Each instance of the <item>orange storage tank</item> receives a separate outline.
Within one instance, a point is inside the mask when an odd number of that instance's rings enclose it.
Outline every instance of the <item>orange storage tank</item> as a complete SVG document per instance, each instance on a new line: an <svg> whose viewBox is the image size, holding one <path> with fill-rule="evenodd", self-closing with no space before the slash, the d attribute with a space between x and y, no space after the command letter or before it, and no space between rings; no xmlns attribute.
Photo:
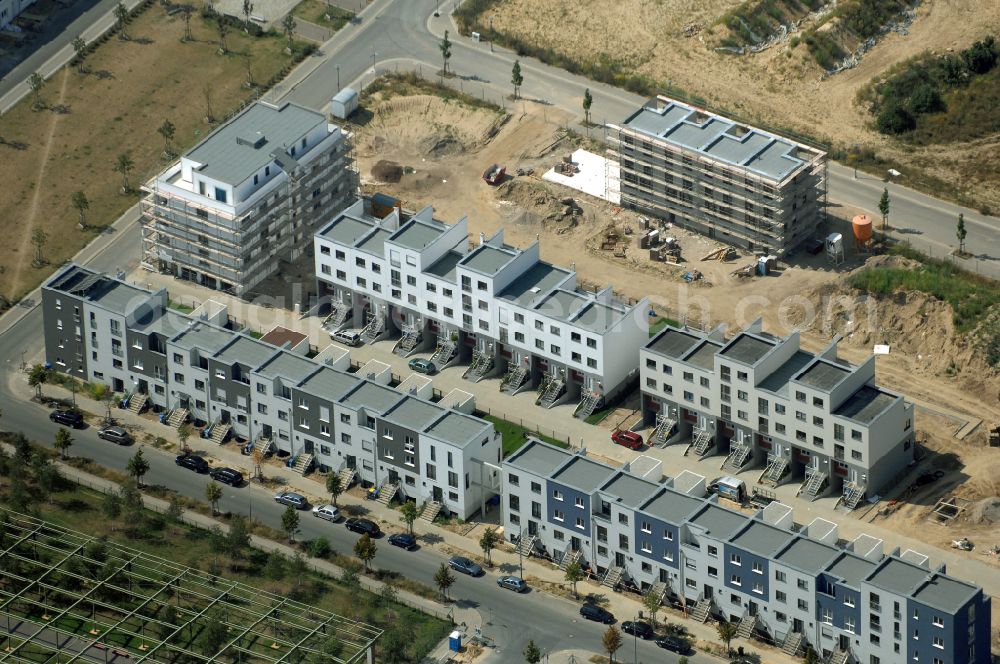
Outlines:
<svg viewBox="0 0 1000 664"><path fill-rule="evenodd" d="M866 215L858 215L853 218L852 223L853 233L855 238L858 243L866 243L870 241L872 237L872 220Z"/></svg>

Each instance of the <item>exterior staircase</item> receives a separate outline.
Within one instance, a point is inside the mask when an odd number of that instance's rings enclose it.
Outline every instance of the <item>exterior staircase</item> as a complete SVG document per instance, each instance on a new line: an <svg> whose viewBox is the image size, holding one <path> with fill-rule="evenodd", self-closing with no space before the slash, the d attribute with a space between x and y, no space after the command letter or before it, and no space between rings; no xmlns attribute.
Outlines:
<svg viewBox="0 0 1000 664"><path fill-rule="evenodd" d="M571 544L569 545L564 552L559 565L559 569L563 571L571 564L578 561L582 555L582 551L577 549L573 549Z"/></svg>
<svg viewBox="0 0 1000 664"><path fill-rule="evenodd" d="M174 409L170 414L167 420L167 425L178 430L187 420L189 412L186 408L179 407Z"/></svg>
<svg viewBox="0 0 1000 664"><path fill-rule="evenodd" d="M221 445L227 438L231 430L231 426L227 423L218 422L211 427L210 439L215 443Z"/></svg>
<svg viewBox="0 0 1000 664"><path fill-rule="evenodd" d="M579 404L574 415L580 419L585 419L591 415L597 407L603 396L602 394L594 391L588 391Z"/></svg>
<svg viewBox="0 0 1000 664"><path fill-rule="evenodd" d="M689 452L693 452L696 456L700 457L704 456L713 444L713 436L709 431L701 429L695 429L693 438L691 443L685 451L685 457Z"/></svg>
<svg viewBox="0 0 1000 664"><path fill-rule="evenodd" d="M547 409L552 407L565 390L565 380L561 378L552 378L546 386L544 391L539 399L538 404Z"/></svg>
<svg viewBox="0 0 1000 664"><path fill-rule="evenodd" d="M341 328L346 321L351 309L350 306L343 302L338 300L331 303L331 312L324 321L322 326L326 329L331 331L335 331Z"/></svg>
<svg viewBox="0 0 1000 664"><path fill-rule="evenodd" d="M728 470L734 472L738 472L748 460L752 452L752 446L745 443L735 443L732 447L729 454L721 467L722 470Z"/></svg>
<svg viewBox="0 0 1000 664"><path fill-rule="evenodd" d="M786 472L788 467L788 459L780 455L769 455L767 465L764 471L758 479L758 483L772 487L776 487Z"/></svg>
<svg viewBox="0 0 1000 664"><path fill-rule="evenodd" d="M129 397L128 406L128 411L136 415L140 414L145 407L148 401L148 395L141 393L134 393Z"/></svg>
<svg viewBox="0 0 1000 664"><path fill-rule="evenodd" d="M468 369L464 373L462 377L473 382L477 382L483 378L493 367L494 361L492 356L477 349L473 353L472 360Z"/></svg>
<svg viewBox="0 0 1000 664"><path fill-rule="evenodd" d="M362 333L362 337L366 343L372 343L379 337L385 328L385 321L383 317L379 315L371 315Z"/></svg>
<svg viewBox="0 0 1000 664"><path fill-rule="evenodd" d="M828 664L847 664L850 658L850 654L849 651L839 649L831 654L828 660L827 659Z"/></svg>
<svg viewBox="0 0 1000 664"><path fill-rule="evenodd" d="M610 566L602 579L601 585L613 589L618 586L624 573L624 568L612 565Z"/></svg>
<svg viewBox="0 0 1000 664"><path fill-rule="evenodd" d="M651 585L651 586L646 593L646 596L653 596L657 598L661 604L666 594L668 587L666 583L661 581L659 581Z"/></svg>
<svg viewBox="0 0 1000 664"><path fill-rule="evenodd" d="M805 479L796 495L803 495L810 500L814 500L820 493L826 481L827 477L825 473L816 469L808 469Z"/></svg>
<svg viewBox="0 0 1000 664"><path fill-rule="evenodd" d="M690 618L700 623L705 623L710 615L712 602L711 599L702 597L698 601L693 609L690 613Z"/></svg>
<svg viewBox="0 0 1000 664"><path fill-rule="evenodd" d="M397 354L405 357L420 343L421 337L418 331L408 327L404 332L402 337L396 345L394 350Z"/></svg>
<svg viewBox="0 0 1000 664"><path fill-rule="evenodd" d="M451 361L455 354L455 344L449 339L439 339L435 352L431 356L430 360L434 365L440 369L447 365Z"/></svg>
<svg viewBox="0 0 1000 664"><path fill-rule="evenodd" d="M259 450L262 457L269 453L273 444L271 439L260 435L254 445L254 450Z"/></svg>
<svg viewBox="0 0 1000 664"><path fill-rule="evenodd" d="M855 483L851 483L847 486L848 490L841 498L841 504L849 511L853 511L857 506L864 496L865 492L865 488Z"/></svg>
<svg viewBox="0 0 1000 664"><path fill-rule="evenodd" d="M538 537L533 535L523 535L518 542L517 546L515 548L515 553L525 557L530 557L534 550Z"/></svg>
<svg viewBox="0 0 1000 664"><path fill-rule="evenodd" d="M501 390L509 394L515 393L524 383L528 375L528 370L525 366L518 365L506 375L501 384Z"/></svg>
<svg viewBox="0 0 1000 664"><path fill-rule="evenodd" d="M798 655L802 648L804 637L801 633L789 630L786 634L781 644L781 651L793 657Z"/></svg>
<svg viewBox="0 0 1000 664"><path fill-rule="evenodd" d="M313 454L303 453L296 458L293 468L299 475L304 476L311 467L313 463Z"/></svg>
<svg viewBox="0 0 1000 664"><path fill-rule="evenodd" d="M650 439L650 444L657 447L665 447L668 439L675 428L677 421L663 414L657 416L657 420L656 427Z"/></svg>
<svg viewBox="0 0 1000 664"><path fill-rule="evenodd" d="M342 491L346 491L351 485L355 478L356 472L355 468L345 467L339 471L340 485Z"/></svg>
<svg viewBox="0 0 1000 664"><path fill-rule="evenodd" d="M757 623L757 616L746 613L740 620L737 626L737 638L750 639L753 633Z"/></svg>
<svg viewBox="0 0 1000 664"><path fill-rule="evenodd" d="M377 501L379 503L387 506L396 495L398 490L398 484L389 482L387 481L382 484L379 490Z"/></svg>
<svg viewBox="0 0 1000 664"><path fill-rule="evenodd" d="M432 523L441 510L442 504L436 501L428 501L424 506L420 516L420 519L429 523Z"/></svg>

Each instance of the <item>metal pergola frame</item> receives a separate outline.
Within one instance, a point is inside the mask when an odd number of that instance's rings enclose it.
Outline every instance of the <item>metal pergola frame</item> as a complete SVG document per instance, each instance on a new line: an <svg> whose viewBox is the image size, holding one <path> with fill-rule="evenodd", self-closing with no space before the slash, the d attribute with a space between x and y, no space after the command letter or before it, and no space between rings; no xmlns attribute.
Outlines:
<svg viewBox="0 0 1000 664"><path fill-rule="evenodd" d="M51 664L149 662L188 664L295 664L318 661L343 664L372 661L375 641L383 634L380 629L241 583L235 582L149 554L7 510L0 510L0 663ZM215 653L204 652L198 637L211 622L225 625L227 642ZM330 657L322 648L332 636L342 645L340 657ZM176 621L168 623L160 615L171 605Z"/></svg>

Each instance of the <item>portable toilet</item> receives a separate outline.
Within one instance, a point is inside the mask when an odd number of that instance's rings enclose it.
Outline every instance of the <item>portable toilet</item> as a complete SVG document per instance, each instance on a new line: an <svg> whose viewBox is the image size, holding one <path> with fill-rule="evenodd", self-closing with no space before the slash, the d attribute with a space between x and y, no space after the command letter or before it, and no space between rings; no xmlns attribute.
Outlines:
<svg viewBox="0 0 1000 664"><path fill-rule="evenodd" d="M345 87L331 99L330 110L332 116L339 119L347 119L358 107L358 93L350 87Z"/></svg>
<svg viewBox="0 0 1000 664"><path fill-rule="evenodd" d="M769 270L766 256L762 256L758 258L757 270L757 274L761 276L765 276L768 274Z"/></svg>
<svg viewBox="0 0 1000 664"><path fill-rule="evenodd" d="M449 650L456 652L460 652L462 647L462 633L456 629L455 631L451 632L449 636Z"/></svg>

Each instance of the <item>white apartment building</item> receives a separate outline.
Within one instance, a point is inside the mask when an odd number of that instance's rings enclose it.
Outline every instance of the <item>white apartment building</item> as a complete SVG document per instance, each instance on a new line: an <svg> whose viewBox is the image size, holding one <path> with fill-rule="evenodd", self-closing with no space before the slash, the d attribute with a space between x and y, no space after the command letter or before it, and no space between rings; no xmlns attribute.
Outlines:
<svg viewBox="0 0 1000 664"><path fill-rule="evenodd" d="M242 296L278 268L279 260L294 261L309 245L319 223L329 218L330 212L341 209L355 192L355 177L350 168L349 138L338 126L328 123L324 115L287 102L279 106L259 101L229 120L143 187L146 195L142 202L142 262L148 269L161 271Z"/></svg>
<svg viewBox="0 0 1000 664"><path fill-rule="evenodd" d="M644 420L657 426L650 443L664 445L676 442L689 443L688 453L703 457L716 453L727 455L723 468L736 473L763 466L759 481L773 485L790 480L802 482L801 492L812 499L830 490L852 508L867 494L879 492L912 461L914 453L914 406L903 397L875 385L875 356L857 367L837 357L837 339L817 355L800 350L798 332L782 339L763 332L760 319L726 341L722 326L708 332L668 326L644 345L640 367Z"/></svg>
<svg viewBox="0 0 1000 664"><path fill-rule="evenodd" d="M503 243L503 231L470 246L466 218L449 225L434 218L431 206L412 214L402 210L394 199L379 195L358 199L315 234L315 256L319 295L330 302L329 326L363 328L366 341L397 337L396 351L404 355L433 350L432 360L438 368L468 361L465 376L474 382L493 374L504 375L503 388L510 393L538 386L540 403L549 406L568 400L580 400L578 414L585 416L604 400L621 391L637 374L638 347L648 338L648 300L626 305L614 296L610 287L594 292L578 288L575 270L557 267L540 259L538 241L523 250Z"/></svg>

